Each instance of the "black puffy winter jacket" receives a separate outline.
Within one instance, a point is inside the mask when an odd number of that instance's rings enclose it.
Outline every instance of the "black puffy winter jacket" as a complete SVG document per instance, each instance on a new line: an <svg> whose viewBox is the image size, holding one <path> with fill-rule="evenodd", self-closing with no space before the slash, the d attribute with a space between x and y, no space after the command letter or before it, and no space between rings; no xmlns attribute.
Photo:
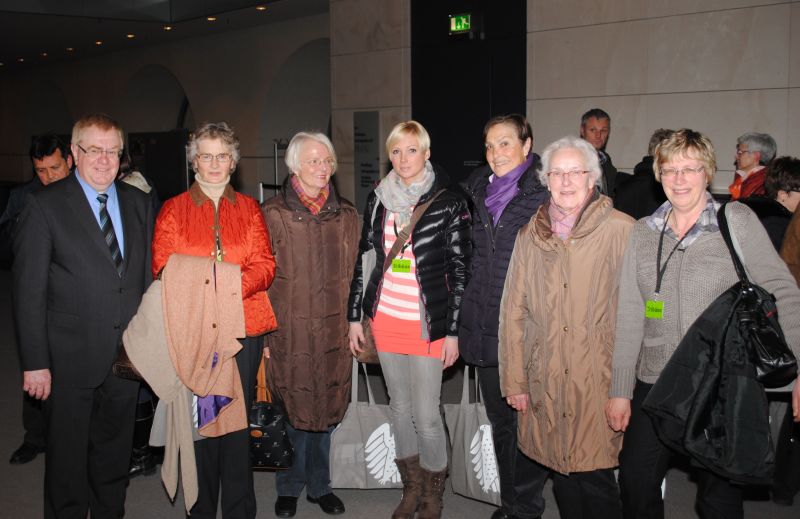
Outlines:
<svg viewBox="0 0 800 519"><path fill-rule="evenodd" d="M492 172L488 165L479 168L471 174L464 187L472 202L474 252L470 272L470 280L465 293L461 313L461 325L459 331L459 352L466 362L483 367L498 365L498 342L499 308L509 263L518 231L536 212L539 206L549 198L549 192L538 180L537 172L539 161L536 156L532 165L523 174L518 183L519 191L506 207L495 226L485 205L486 190Z"/></svg>
<svg viewBox="0 0 800 519"><path fill-rule="evenodd" d="M449 336L458 336L459 314L463 293L468 280L468 271L472 248L470 214L467 203L462 194L447 190L438 196L416 224L410 240L416 263L416 271L426 318L429 338L433 341ZM362 290L364 279L361 261L356 262L348 303L348 321L359 322L362 316L362 308L368 317L374 318L383 277L383 265L385 256L383 231L386 212L373 190L367 199L359 248L361 254L371 249L376 250L376 265L369 277L367 288L362 299ZM437 172L434 184L429 191L420 197L419 203L423 203L448 184L443 174Z"/></svg>

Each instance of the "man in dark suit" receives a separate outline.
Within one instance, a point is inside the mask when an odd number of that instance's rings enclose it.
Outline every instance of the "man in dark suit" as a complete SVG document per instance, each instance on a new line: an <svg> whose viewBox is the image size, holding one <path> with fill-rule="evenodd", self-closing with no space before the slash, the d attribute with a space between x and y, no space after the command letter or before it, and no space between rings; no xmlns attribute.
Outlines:
<svg viewBox="0 0 800 519"><path fill-rule="evenodd" d="M136 311L142 295L150 281L149 268L153 216L150 202L140 190L116 180L124 139L119 123L100 113L79 119L73 128L71 149L76 163L75 174L31 196L19 221L13 272L15 316L19 333L24 392L44 401L48 425L46 455L44 517L49 518L85 518L89 510L93 518L123 517L138 383L116 377L110 370L119 350L122 331Z"/></svg>
<svg viewBox="0 0 800 519"><path fill-rule="evenodd" d="M73 159L66 144L55 133L32 137L29 153L35 175L32 180L12 190L5 210L0 219L0 232L4 249L10 251L17 228L18 219L24 208L29 194L37 192L47 186L66 177L73 166ZM23 424L25 433L22 445L14 451L9 461L12 464L23 464L32 461L40 452L44 452L45 442L45 423L40 401L23 392Z"/></svg>
<svg viewBox="0 0 800 519"><path fill-rule="evenodd" d="M597 151L603 173L601 179L601 192L613 198L615 193L615 187L617 174L617 170L613 164L610 156L606 151L606 147L610 134L610 117L608 113L599 108L594 108L584 113L581 119L580 136L592 144Z"/></svg>

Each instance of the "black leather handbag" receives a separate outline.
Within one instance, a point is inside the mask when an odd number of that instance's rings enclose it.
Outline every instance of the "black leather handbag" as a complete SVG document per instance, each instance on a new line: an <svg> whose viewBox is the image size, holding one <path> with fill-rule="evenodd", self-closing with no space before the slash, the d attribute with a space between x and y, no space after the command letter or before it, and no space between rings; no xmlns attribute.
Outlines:
<svg viewBox="0 0 800 519"><path fill-rule="evenodd" d="M741 282L742 304L737 310L738 325L751 360L756 369L756 377L765 387L772 388L782 387L791 383L797 376L797 360L788 346L778 320L778 315L774 296L762 288L749 281L743 265L734 245L735 238L731 235L725 212L726 204L723 204L718 213L718 221L721 233L730 252L736 272Z"/></svg>
<svg viewBox="0 0 800 519"><path fill-rule="evenodd" d="M274 401L266 383L266 361L262 358L258 373L256 389L256 398L250 410L249 417L251 468L256 469L262 469L281 470L291 468L295 453L286 429L287 417L284 409L280 402Z"/></svg>

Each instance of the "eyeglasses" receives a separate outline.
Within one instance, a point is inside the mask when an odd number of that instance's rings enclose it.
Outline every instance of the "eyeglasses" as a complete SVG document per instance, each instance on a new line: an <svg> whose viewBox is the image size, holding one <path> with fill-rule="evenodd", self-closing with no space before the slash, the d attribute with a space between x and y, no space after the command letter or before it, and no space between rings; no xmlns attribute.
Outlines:
<svg viewBox="0 0 800 519"><path fill-rule="evenodd" d="M76 144L79 149L89 157L93 159L96 159L104 155L110 159L119 159L122 155L122 149L118 149L114 148L110 149L103 149L98 147L92 146L86 149L79 144Z"/></svg>
<svg viewBox="0 0 800 519"><path fill-rule="evenodd" d="M325 159L321 159L315 158L306 161L303 163L313 168L319 167L323 165L330 167L332 169L334 169L336 165L336 161L331 158Z"/></svg>
<svg viewBox="0 0 800 519"><path fill-rule="evenodd" d="M672 180L676 178L680 174L685 178L691 176L697 175L704 171L704 166L699 166L694 168L690 167L685 167L680 169L672 168L661 168L661 177Z"/></svg>
<svg viewBox="0 0 800 519"><path fill-rule="evenodd" d="M736 151L736 155L737 157L743 154L747 153L751 153L750 151L745 149L746 150L738 149Z"/></svg>
<svg viewBox="0 0 800 519"><path fill-rule="evenodd" d="M209 163L215 160L221 164L229 163L232 159L232 155L229 153L221 153L216 155L208 153L201 153L197 155L197 160L204 163Z"/></svg>
<svg viewBox="0 0 800 519"><path fill-rule="evenodd" d="M590 171L586 170L571 170L567 171L559 170L552 170L547 172L547 176L552 179L556 179L560 180L565 179L576 180L579 176L587 174Z"/></svg>

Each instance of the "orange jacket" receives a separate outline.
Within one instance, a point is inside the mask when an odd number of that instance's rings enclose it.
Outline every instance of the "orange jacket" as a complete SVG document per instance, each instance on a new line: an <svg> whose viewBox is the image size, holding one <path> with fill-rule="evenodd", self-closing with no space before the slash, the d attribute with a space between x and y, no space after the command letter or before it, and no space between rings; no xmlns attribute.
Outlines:
<svg viewBox="0 0 800 519"><path fill-rule="evenodd" d="M195 182L186 192L165 201L157 219L152 248L152 273L157 277L172 254L177 253L205 257L213 257L217 248L214 231L218 223L223 261L240 265L242 274L242 292L247 336L260 335L277 327L276 319L266 291L274 279L276 267L267 229L257 202L249 197L235 192L229 184L219 201L217 212L213 203Z"/></svg>

